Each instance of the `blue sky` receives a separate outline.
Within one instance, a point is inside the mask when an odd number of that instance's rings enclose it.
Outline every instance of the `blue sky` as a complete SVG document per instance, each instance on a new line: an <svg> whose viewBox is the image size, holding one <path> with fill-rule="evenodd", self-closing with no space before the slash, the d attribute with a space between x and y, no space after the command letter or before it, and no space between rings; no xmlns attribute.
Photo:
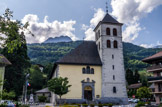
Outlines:
<svg viewBox="0 0 162 107"><path fill-rule="evenodd" d="M93 35L92 30L98 21L102 19L105 9L105 2L107 1L109 6L109 12L119 21L125 24L123 28L124 41L147 47L150 47L156 45L162 44L162 26L161 28L162 22L162 0L149 0L149 4L147 0L142 1L138 0L81 0L0 0L0 14L2 14L7 7L14 11L14 19L32 22L30 28L35 34L37 36L35 40L28 35L27 39L29 43L37 42L41 42L49 37L53 37L63 35L67 35L75 40L80 39L87 38L87 40L93 40Z"/></svg>

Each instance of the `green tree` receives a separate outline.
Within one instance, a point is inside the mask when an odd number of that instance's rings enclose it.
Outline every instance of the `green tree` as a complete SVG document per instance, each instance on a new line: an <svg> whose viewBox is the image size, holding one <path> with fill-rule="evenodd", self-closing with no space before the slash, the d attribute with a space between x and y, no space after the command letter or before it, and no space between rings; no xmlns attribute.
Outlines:
<svg viewBox="0 0 162 107"><path fill-rule="evenodd" d="M6 90L3 90L2 97L3 100L14 100L15 96L16 96L14 91L7 92Z"/></svg>
<svg viewBox="0 0 162 107"><path fill-rule="evenodd" d="M16 93L16 97L18 98L18 96L22 94L22 88L24 83L25 77L25 73L27 68L30 67L30 60L27 54L27 48L26 43L25 36L23 32L24 29L27 28L28 24L23 25L20 21L15 21L11 20L12 16L13 16L12 14L13 12L8 9L6 9L5 14L1 16L0 17L0 33L5 35L5 37L0 37L0 41L1 39L3 42L3 44L1 44L2 48L2 54L13 64L6 67L4 89L6 89L8 92L13 91ZM21 29L22 31L22 32L20 31Z"/></svg>
<svg viewBox="0 0 162 107"><path fill-rule="evenodd" d="M4 35L2 36L0 36L0 40L4 42L0 44L2 45L0 46L6 47L8 48L8 52L11 53L20 47L22 46L20 45L24 45L26 42L24 35L24 31L28 31L29 34L33 35L27 28L29 24L28 23L28 22L24 24L23 24L19 21L18 20L14 21L12 20L13 14L12 10L11 12L9 8L6 9L4 14L0 16L0 33Z"/></svg>
<svg viewBox="0 0 162 107"><path fill-rule="evenodd" d="M59 78L55 78L48 81L48 86L49 90L53 92L60 97L60 101L61 100L61 96L68 93L69 92L68 88L72 86L67 84L69 84L68 78L67 77L63 78L61 77L57 77Z"/></svg>
<svg viewBox="0 0 162 107"><path fill-rule="evenodd" d="M134 83L138 83L140 79L140 74L139 74L137 69L135 70L134 79Z"/></svg>
<svg viewBox="0 0 162 107"><path fill-rule="evenodd" d="M127 69L126 72L126 78L128 85L133 84L133 80L134 82L133 77L133 72L129 69Z"/></svg>
<svg viewBox="0 0 162 107"><path fill-rule="evenodd" d="M142 87L137 90L137 94L138 98L142 99L143 98L147 98L147 99L151 97L151 90L149 88L145 87Z"/></svg>
<svg viewBox="0 0 162 107"><path fill-rule="evenodd" d="M30 87L34 92L41 89L42 88L44 84L44 80L45 80L43 76L43 74L40 69L37 65L32 65L30 69L30 75L29 82L31 85L31 87Z"/></svg>

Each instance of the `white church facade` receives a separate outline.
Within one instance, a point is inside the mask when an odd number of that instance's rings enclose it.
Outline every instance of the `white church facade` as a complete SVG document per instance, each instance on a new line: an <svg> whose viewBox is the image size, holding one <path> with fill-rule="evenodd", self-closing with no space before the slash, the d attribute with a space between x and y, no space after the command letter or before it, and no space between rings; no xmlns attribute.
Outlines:
<svg viewBox="0 0 162 107"><path fill-rule="evenodd" d="M71 91L65 95L62 96L62 99L68 103L83 103L87 101L91 101L99 103L114 103L127 104L128 102L126 87L125 73L124 66L123 54L122 33L122 24L117 21L111 16L107 13L103 19L103 20L99 22L97 26L95 27L94 31L96 35L95 36L96 41L95 42L91 41L84 41L77 47L69 53L57 61L54 65L54 67L51 75L50 78L63 77L67 77L69 81L69 84L72 85L69 89ZM52 94L51 99L51 100L54 104L58 97L54 94Z"/></svg>

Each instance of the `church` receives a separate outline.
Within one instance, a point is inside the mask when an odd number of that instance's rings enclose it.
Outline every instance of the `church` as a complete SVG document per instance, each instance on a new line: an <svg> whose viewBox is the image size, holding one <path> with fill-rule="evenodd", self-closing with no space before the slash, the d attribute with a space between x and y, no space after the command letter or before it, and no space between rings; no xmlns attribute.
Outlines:
<svg viewBox="0 0 162 107"><path fill-rule="evenodd" d="M107 12L107 13L103 19L98 24L95 28L94 30L95 34L95 41L83 41L80 45L57 61L55 62L52 73L51 72L50 78L63 77L67 77L69 81L69 84L72 85L69 89L70 91L66 94L62 96L62 99L68 103L83 103L87 101L91 101L99 103L108 103L127 104L128 102L126 87L125 73L124 66L123 54L122 33L122 23L120 23L116 20ZM53 95L52 93L51 98L52 103L54 103L58 97L54 94Z"/></svg>

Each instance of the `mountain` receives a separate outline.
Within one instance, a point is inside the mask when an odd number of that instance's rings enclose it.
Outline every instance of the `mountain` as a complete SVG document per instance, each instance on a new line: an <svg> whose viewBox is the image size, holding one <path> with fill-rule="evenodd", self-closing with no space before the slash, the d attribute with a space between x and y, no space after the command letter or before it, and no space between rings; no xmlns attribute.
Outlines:
<svg viewBox="0 0 162 107"><path fill-rule="evenodd" d="M157 45L159 46L155 46L154 48L162 48L162 45Z"/></svg>
<svg viewBox="0 0 162 107"><path fill-rule="evenodd" d="M28 55L30 58L32 63L34 64L38 64L47 65L48 63L52 63L52 64L60 58L71 51L71 50L75 49L78 45L82 43L84 41L72 41L70 42L63 42L44 44L46 43L39 44L28 44ZM141 60L146 57L150 56L160 51L162 51L162 48L145 48L135 45L131 43L125 43L124 41L123 45L124 61L125 69L129 69L128 68L135 70L136 69L141 70L145 69L148 65L147 64L142 62Z"/></svg>
<svg viewBox="0 0 162 107"><path fill-rule="evenodd" d="M65 42L69 42L73 40L69 37L67 36L59 36L61 37L57 37L53 38L51 37L44 41L43 43L52 43Z"/></svg>

